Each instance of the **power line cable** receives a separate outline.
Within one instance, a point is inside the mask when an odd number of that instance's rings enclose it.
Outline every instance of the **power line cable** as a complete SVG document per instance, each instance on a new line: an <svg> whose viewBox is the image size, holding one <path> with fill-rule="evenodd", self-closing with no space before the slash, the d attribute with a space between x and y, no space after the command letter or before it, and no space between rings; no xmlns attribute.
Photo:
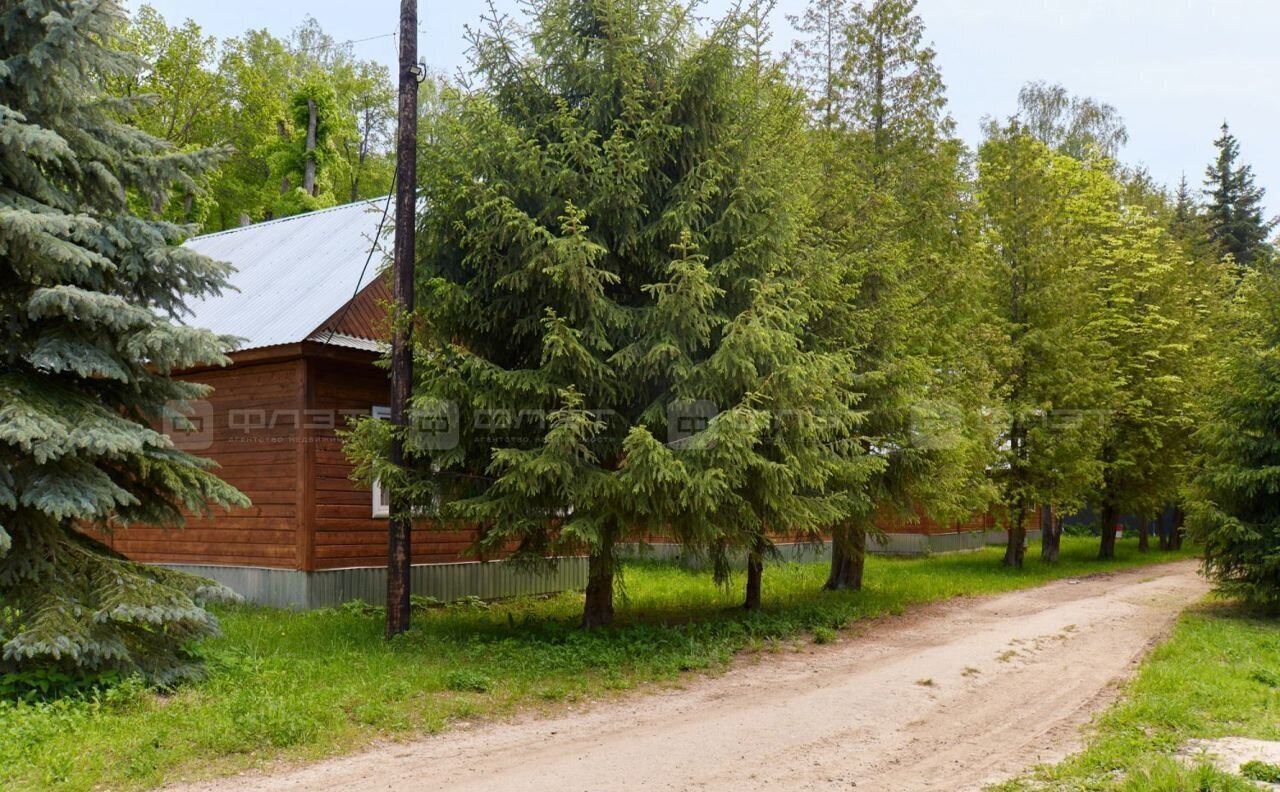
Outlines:
<svg viewBox="0 0 1280 792"><path fill-rule="evenodd" d="M378 225L365 261L350 299L344 306L336 321L331 326L328 337L324 343L330 343L336 333L336 329L344 320L359 292L373 255L379 248L382 233L396 189L396 176L394 170L390 190L387 196Z"/></svg>

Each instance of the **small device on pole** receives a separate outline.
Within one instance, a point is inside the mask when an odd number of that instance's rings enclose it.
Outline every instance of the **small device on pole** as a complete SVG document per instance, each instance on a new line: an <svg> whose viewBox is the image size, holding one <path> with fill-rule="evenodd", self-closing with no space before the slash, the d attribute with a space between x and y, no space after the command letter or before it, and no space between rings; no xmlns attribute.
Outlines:
<svg viewBox="0 0 1280 792"><path fill-rule="evenodd" d="M390 419L395 430L390 449L390 462L398 466L404 465L404 430L412 384L412 351L409 318L413 312L416 188L417 103L418 80L422 71L417 57L417 0L401 0L399 35L398 124L396 151L396 208L393 253L393 294L394 316L391 350L390 383L391 392ZM391 492L388 546L386 633L389 638L407 631L410 618L411 515L394 487Z"/></svg>

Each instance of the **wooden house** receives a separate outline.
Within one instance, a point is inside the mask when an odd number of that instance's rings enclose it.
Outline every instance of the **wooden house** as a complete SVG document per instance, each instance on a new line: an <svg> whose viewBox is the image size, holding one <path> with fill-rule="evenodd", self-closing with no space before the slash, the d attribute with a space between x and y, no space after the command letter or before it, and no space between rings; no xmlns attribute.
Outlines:
<svg viewBox="0 0 1280 792"><path fill-rule="evenodd" d="M383 350L389 289L379 273L386 256L379 236L384 200L327 209L193 238L186 245L237 268L230 281L236 290L191 303L187 323L241 339L228 367L191 370L178 376L214 387L208 399L193 405L196 432L169 432L180 447L218 462L222 476L252 499L252 507L190 520L182 530L132 526L104 538L114 549L134 559L183 568L222 581L253 602L304 607L331 605L357 597L378 603L385 598L386 512L378 491L354 482L336 432L354 415L379 414L388 403L389 385L385 370L374 364ZM424 526L413 533L413 591L446 600L472 595L491 597L555 591L585 585L585 559L561 559L551 574L532 574L498 562L482 564L463 554L471 538L467 532L431 530Z"/></svg>
<svg viewBox="0 0 1280 792"><path fill-rule="evenodd" d="M353 415L381 414L388 402L389 383L384 369L375 364L384 348L389 290L379 274L386 256L380 237L385 202L381 198L192 238L187 246L234 266L233 291L192 303L187 323L241 339L228 367L191 370L178 375L214 387L208 399L193 405L196 432L170 432L177 445L221 464L220 474L252 499L252 507L192 520L181 530L134 526L103 538L117 550L132 558L186 569L224 582L253 602L303 607L325 606L356 598L377 602L385 597L386 511L378 490L354 482L337 433ZM413 533L413 591L445 600L471 595L488 598L585 586L585 558L559 558L553 571L538 575L497 562L481 563L464 554L472 538L467 531L436 530L424 525ZM940 526L928 520L886 525L887 539L870 550L904 554L969 548L1004 539L988 516L963 525ZM679 556L679 548L656 537L638 537L633 551L643 546L660 556ZM812 557L823 549L778 537L785 553L797 558Z"/></svg>

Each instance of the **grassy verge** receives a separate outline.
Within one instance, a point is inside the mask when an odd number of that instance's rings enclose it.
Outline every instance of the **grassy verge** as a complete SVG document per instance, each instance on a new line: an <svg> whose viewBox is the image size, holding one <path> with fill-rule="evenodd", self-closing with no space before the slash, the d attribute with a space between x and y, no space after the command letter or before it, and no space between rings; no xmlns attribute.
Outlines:
<svg viewBox="0 0 1280 792"><path fill-rule="evenodd" d="M522 707L547 707L649 683L672 682L683 672L722 669L740 651L781 651L829 640L848 624L954 596L1008 591L1055 579L1172 560L1178 553L1138 554L1132 542L1121 542L1116 563L1095 562L1096 540L1065 537L1060 564L1048 567L1032 557L1020 572L1000 569L998 549L908 560L870 558L865 591L833 594L820 591L825 565L793 564L766 569L764 612L746 615L737 608L740 592L717 589L706 576L659 564L628 565L615 629L585 632L576 628L581 594L517 599L496 604L464 603L418 611L414 629L400 640L384 642L379 616L356 607L302 613L249 607L221 612L225 637L205 644L211 672L206 681L163 696L125 685L93 700L66 700L40 705L0 705L0 789L141 789L180 779L225 774L278 759L302 760L349 751L375 739L436 732L461 719L498 716Z"/></svg>
<svg viewBox="0 0 1280 792"><path fill-rule="evenodd" d="M1183 613L1170 639L1150 655L1124 698L1101 718L1086 750L1059 765L1040 768L1028 777L1000 786L1000 790L1121 790L1136 792L1222 792L1258 789L1239 777L1222 773L1205 764L1183 764L1174 755L1191 739L1233 736L1273 740L1280 739L1280 621L1254 619L1229 603L1212 603Z"/></svg>

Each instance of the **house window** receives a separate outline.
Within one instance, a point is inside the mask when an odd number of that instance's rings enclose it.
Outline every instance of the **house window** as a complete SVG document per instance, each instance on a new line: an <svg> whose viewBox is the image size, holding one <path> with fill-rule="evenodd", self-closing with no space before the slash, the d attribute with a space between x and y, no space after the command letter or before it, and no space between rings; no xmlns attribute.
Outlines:
<svg viewBox="0 0 1280 792"><path fill-rule="evenodd" d="M372 517L386 519L390 518L390 503L389 494L386 488L382 486L380 480L375 479L372 488ZM426 516L436 511L439 507L439 499L433 496L428 510L417 506L413 510L414 516ZM372 416L380 420L390 420L390 410L389 406L374 405L371 409ZM440 468L438 463L432 463L432 473L440 473Z"/></svg>
<svg viewBox="0 0 1280 792"><path fill-rule="evenodd" d="M389 494L378 479L375 479L372 486L372 518L389 518L390 514ZM371 411L373 417L382 420L390 420L390 406L380 406L374 405Z"/></svg>

